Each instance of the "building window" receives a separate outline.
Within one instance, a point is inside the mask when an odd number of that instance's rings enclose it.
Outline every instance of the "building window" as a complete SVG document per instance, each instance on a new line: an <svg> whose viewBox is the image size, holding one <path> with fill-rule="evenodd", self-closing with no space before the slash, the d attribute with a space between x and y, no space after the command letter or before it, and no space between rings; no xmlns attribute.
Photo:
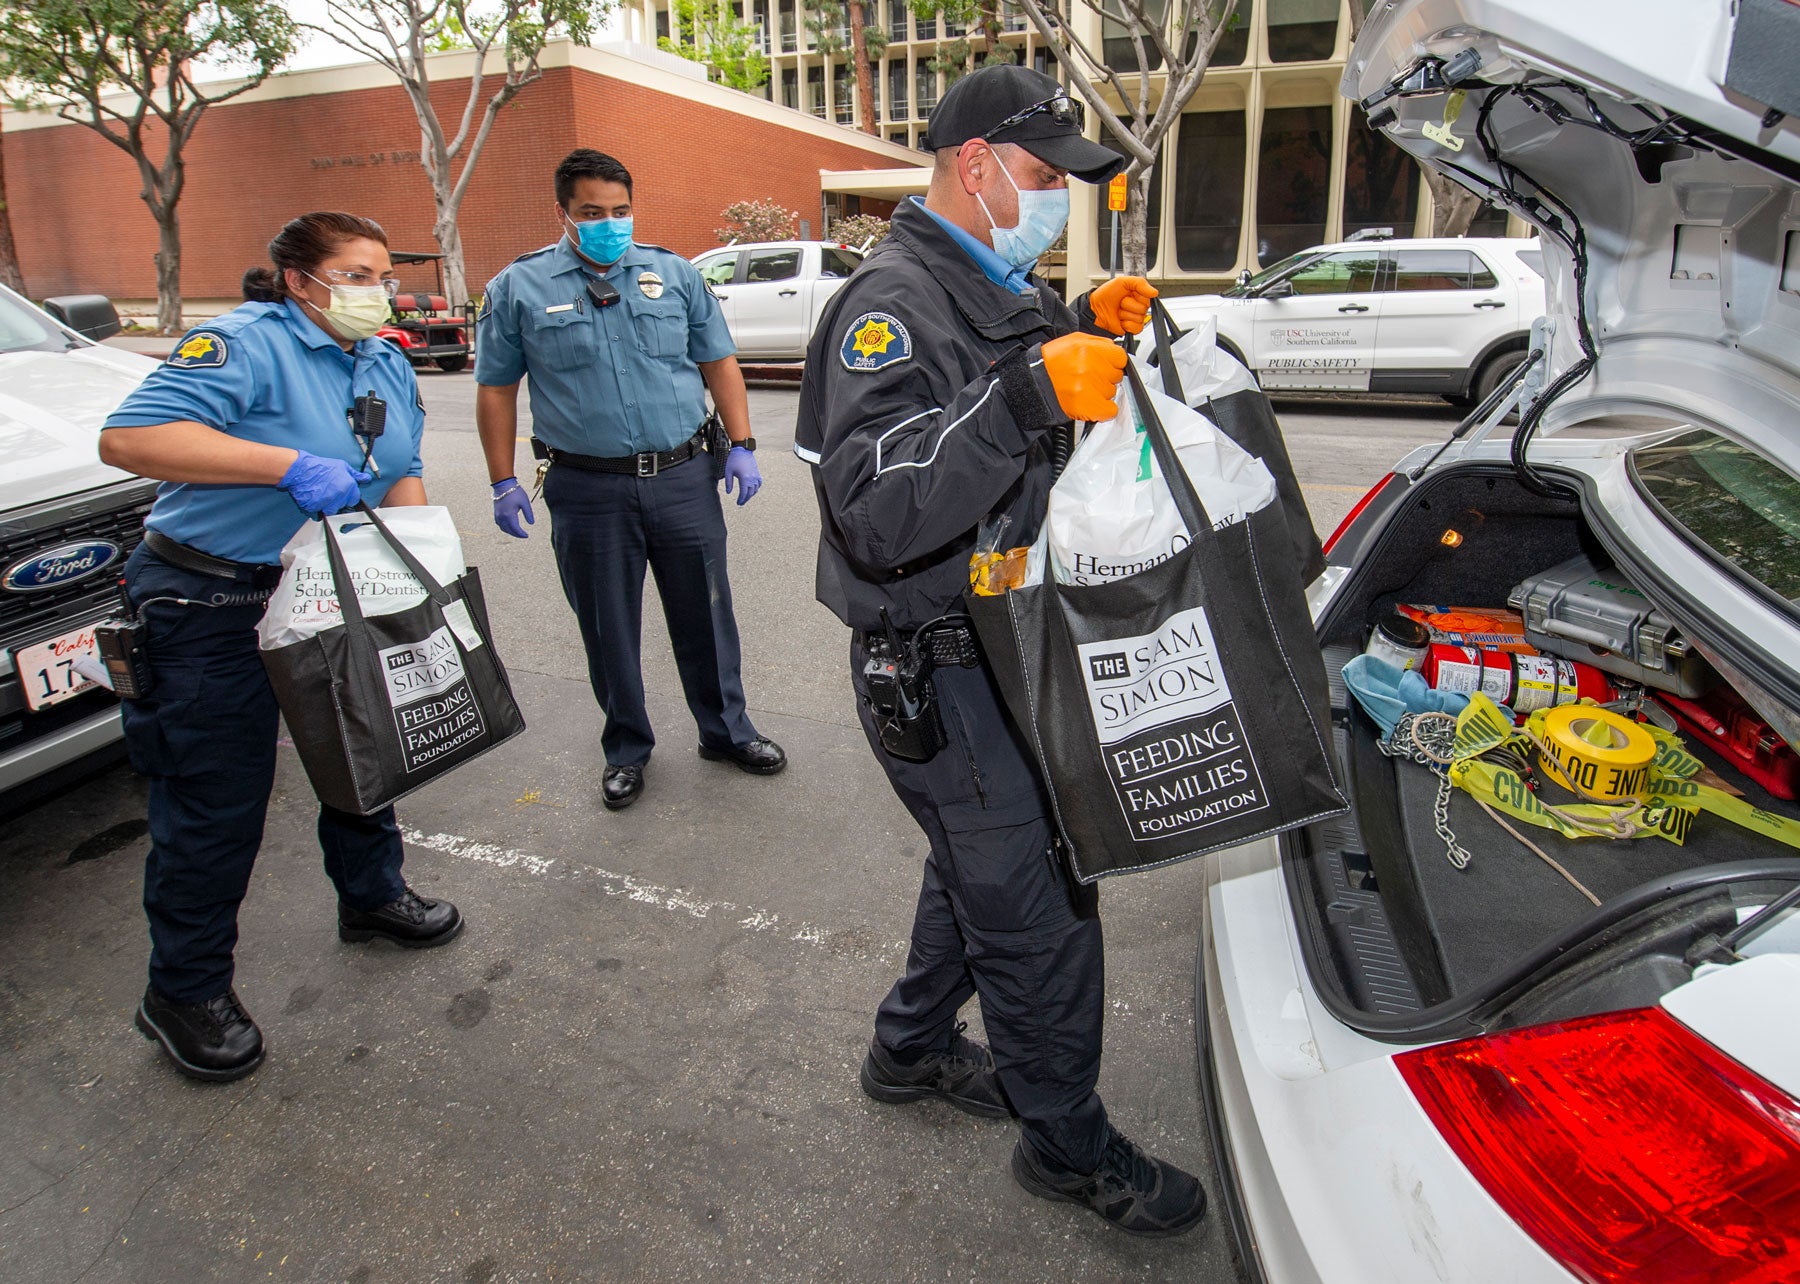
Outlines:
<svg viewBox="0 0 1800 1284"><path fill-rule="evenodd" d="M1279 62L1317 61L1329 59L1335 50L1339 5L1339 0L1268 0L1267 12L1269 53L1271 60Z"/></svg>
<svg viewBox="0 0 1800 1284"><path fill-rule="evenodd" d="M1136 46L1131 37L1131 27L1103 16L1102 22L1103 58L1108 66L1120 72L1156 71L1162 67L1162 56L1151 40L1145 39L1143 46L1143 65L1141 66ZM1160 20L1166 11L1165 0L1144 0L1144 9L1147 15Z"/></svg>
<svg viewBox="0 0 1800 1284"><path fill-rule="evenodd" d="M1421 178L1418 163L1381 133L1370 129L1360 110L1356 110L1348 128L1343 215L1343 233L1346 237L1369 228L1389 227L1401 238L1414 236L1418 195Z"/></svg>
<svg viewBox="0 0 1800 1284"><path fill-rule="evenodd" d="M824 117L826 113L825 102L824 75L823 68L818 65L807 68L807 98L808 110L816 116Z"/></svg>
<svg viewBox="0 0 1800 1284"><path fill-rule="evenodd" d="M834 120L850 120L853 112L854 89L849 67L841 65L832 67Z"/></svg>
<svg viewBox="0 0 1800 1284"><path fill-rule="evenodd" d="M888 36L892 42L904 42L909 38L908 19L911 10L905 0L889 0Z"/></svg>
<svg viewBox="0 0 1800 1284"><path fill-rule="evenodd" d="M926 62L921 61L917 64L916 75L916 113L921 117L926 117L935 106L937 99L937 75Z"/></svg>
<svg viewBox="0 0 1800 1284"><path fill-rule="evenodd" d="M659 9L655 16L655 24L656 36L659 41L668 39L670 34L670 19L668 11Z"/></svg>
<svg viewBox="0 0 1800 1284"><path fill-rule="evenodd" d="M1265 111L1260 148L1256 216L1258 238L1256 254L1259 264L1268 265L1324 240L1327 216L1332 108L1321 106L1272 109Z"/></svg>
<svg viewBox="0 0 1800 1284"><path fill-rule="evenodd" d="M1226 272L1238 263L1243 206L1246 145L1246 116L1242 111L1190 113L1181 116L1176 144L1174 225L1177 266L1184 271Z"/></svg>
<svg viewBox="0 0 1800 1284"><path fill-rule="evenodd" d="M1164 163L1159 163L1153 171L1146 222L1146 263L1153 266L1156 262L1160 246L1160 232ZM1113 213L1107 208L1107 184L1096 184L1095 190L1098 230L1098 248L1101 265L1108 268L1113 267L1112 244ZM1123 262L1122 246L1126 213L1121 213L1119 217L1121 225L1121 266ZM1131 192L1130 199L1136 200L1136 184L1134 179L1130 184Z"/></svg>
<svg viewBox="0 0 1800 1284"><path fill-rule="evenodd" d="M783 0L778 10L778 24L780 47L781 52L793 52L797 49L798 39L798 29L793 4L787 0Z"/></svg>
<svg viewBox="0 0 1800 1284"><path fill-rule="evenodd" d="M800 107L798 80L798 71L794 68L787 68L781 72L781 99L783 106L796 110Z"/></svg>
<svg viewBox="0 0 1800 1284"><path fill-rule="evenodd" d="M888 75L888 119L898 121L908 119L908 71L905 59L897 59L889 64Z"/></svg>
<svg viewBox="0 0 1800 1284"><path fill-rule="evenodd" d="M1046 48L1041 46L1034 49L1032 64L1034 69L1041 74L1052 75L1056 72L1052 67L1052 56Z"/></svg>
<svg viewBox="0 0 1800 1284"><path fill-rule="evenodd" d="M1231 22L1215 49L1210 66L1224 67L1241 65L1245 61L1248 50L1248 38L1255 14L1255 0L1239 0Z"/></svg>
<svg viewBox="0 0 1800 1284"><path fill-rule="evenodd" d="M905 129L899 130L890 130L887 136L889 142L904 147L909 145L908 133Z"/></svg>
<svg viewBox="0 0 1800 1284"><path fill-rule="evenodd" d="M1484 204L1476 215L1466 234L1477 237L1503 237L1507 234L1508 214L1504 208Z"/></svg>
<svg viewBox="0 0 1800 1284"><path fill-rule="evenodd" d="M938 38L938 18L935 12L928 18L922 18L915 14L914 19L916 31L915 39L922 40L934 40Z"/></svg>

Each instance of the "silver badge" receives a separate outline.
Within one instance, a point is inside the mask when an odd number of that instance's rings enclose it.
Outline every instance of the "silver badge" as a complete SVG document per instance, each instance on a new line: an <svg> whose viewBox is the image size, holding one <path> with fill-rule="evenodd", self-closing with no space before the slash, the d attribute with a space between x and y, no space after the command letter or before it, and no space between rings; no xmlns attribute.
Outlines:
<svg viewBox="0 0 1800 1284"><path fill-rule="evenodd" d="M652 272L641 272L637 279L637 285L646 297L653 300L661 297L664 291L664 282L660 276Z"/></svg>

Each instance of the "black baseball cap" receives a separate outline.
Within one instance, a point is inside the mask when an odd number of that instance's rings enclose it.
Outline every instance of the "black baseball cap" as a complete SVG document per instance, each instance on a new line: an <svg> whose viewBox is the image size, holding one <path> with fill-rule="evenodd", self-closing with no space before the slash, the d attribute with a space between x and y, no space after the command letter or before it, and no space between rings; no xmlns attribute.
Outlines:
<svg viewBox="0 0 1800 1284"><path fill-rule="evenodd" d="M1127 167L1127 157L1082 136L1083 104L1051 77L1027 67L1007 64L987 66L955 81L932 112L922 148L933 151L959 146L970 139L1019 145L1040 160L1089 183L1102 183Z"/></svg>

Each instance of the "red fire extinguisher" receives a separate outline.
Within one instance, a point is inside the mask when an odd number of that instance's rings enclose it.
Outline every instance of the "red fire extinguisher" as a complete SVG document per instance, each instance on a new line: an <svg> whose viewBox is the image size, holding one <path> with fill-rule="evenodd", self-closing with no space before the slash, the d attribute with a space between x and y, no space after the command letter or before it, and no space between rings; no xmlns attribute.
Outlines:
<svg viewBox="0 0 1800 1284"><path fill-rule="evenodd" d="M1441 643L1432 645L1424 669L1424 678L1434 689L1471 694L1477 691L1523 715L1538 709L1588 699L1603 703L1618 699L1618 692L1605 673L1594 666L1539 654L1528 654Z"/></svg>

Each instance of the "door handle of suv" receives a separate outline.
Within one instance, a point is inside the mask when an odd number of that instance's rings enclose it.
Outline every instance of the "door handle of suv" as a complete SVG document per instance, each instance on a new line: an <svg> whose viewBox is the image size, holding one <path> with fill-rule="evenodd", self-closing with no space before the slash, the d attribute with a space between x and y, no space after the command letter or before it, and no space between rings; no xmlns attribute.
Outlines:
<svg viewBox="0 0 1800 1284"><path fill-rule="evenodd" d="M778 292L778 297L794 297L797 293L797 291L793 289L785 289Z"/></svg>
<svg viewBox="0 0 1800 1284"><path fill-rule="evenodd" d="M1338 310L1341 313L1364 313L1370 310L1367 306L1352 303L1340 306Z"/></svg>
<svg viewBox="0 0 1800 1284"><path fill-rule="evenodd" d="M1482 300L1471 305L1476 308L1501 308L1505 306L1504 301L1492 300Z"/></svg>

